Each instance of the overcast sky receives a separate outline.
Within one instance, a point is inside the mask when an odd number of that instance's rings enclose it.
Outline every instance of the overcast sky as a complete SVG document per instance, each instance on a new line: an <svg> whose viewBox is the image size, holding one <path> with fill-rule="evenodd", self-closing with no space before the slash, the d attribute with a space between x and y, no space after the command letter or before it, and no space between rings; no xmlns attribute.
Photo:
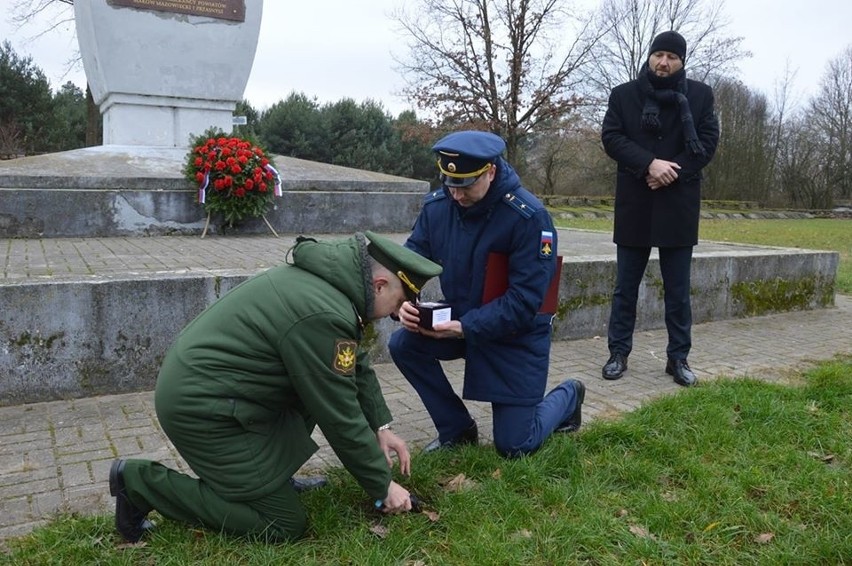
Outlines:
<svg viewBox="0 0 852 566"><path fill-rule="evenodd" d="M319 0L304 2L285 0L266 0L257 52L245 96L253 106L262 110L296 90L324 102L333 102L349 96L359 102L369 98L379 101L394 115L408 107L397 95L404 83L395 70L391 52L405 56L405 41L396 35L388 13L403 0ZM740 68L743 82L772 98L776 83L784 76L787 64L795 72L794 91L802 101L816 92L827 61L840 55L852 42L852 0L726 0L726 11L731 19L728 34L744 37L744 48L754 54L751 59L731 60L730 64ZM0 0L0 39L8 39L19 56L32 55L33 62L45 72L54 90L69 79L84 89L85 79L81 66L68 71L67 62L75 58L77 47L72 24L66 23L40 36L35 37L60 19L73 16L72 8L58 2L56 7L64 9L63 16L45 15L36 22L16 31L9 20L9 8L15 0ZM594 6L597 0L581 0L585 4Z"/></svg>

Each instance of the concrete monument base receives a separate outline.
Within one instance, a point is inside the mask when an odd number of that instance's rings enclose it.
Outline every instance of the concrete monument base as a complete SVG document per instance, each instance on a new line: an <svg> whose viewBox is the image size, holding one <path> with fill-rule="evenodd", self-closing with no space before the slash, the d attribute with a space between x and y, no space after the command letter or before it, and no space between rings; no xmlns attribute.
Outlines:
<svg viewBox="0 0 852 566"><path fill-rule="evenodd" d="M207 215L197 200L197 188L185 179L182 172L188 149L184 148L106 145L0 162L0 238L145 236L202 234ZM349 233L359 230L394 232L410 230L421 204L422 196L430 189L427 182L280 156L273 156L282 180L283 195L265 217L276 231L287 233ZM262 219L251 219L228 232L247 234L270 233ZM207 234L222 233L224 229L214 216Z"/></svg>

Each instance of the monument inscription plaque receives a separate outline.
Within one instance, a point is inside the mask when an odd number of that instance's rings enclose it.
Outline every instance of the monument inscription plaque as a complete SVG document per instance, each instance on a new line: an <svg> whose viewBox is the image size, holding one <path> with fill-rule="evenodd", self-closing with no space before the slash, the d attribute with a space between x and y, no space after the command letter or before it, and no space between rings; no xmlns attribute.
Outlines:
<svg viewBox="0 0 852 566"><path fill-rule="evenodd" d="M245 5L244 0L108 0L108 4L118 6L202 16L217 18L241 22L245 21Z"/></svg>

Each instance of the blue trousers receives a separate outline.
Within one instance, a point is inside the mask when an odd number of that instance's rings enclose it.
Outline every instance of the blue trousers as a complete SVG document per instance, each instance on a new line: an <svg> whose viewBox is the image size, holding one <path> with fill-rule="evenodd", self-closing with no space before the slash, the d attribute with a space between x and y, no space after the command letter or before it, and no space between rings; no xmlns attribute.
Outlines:
<svg viewBox="0 0 852 566"><path fill-rule="evenodd" d="M690 275L693 246L659 248L660 267L663 281L665 313L665 322L668 334L667 354L670 359L686 359L691 349L691 335L692 317L690 293ZM641 281L646 269L651 249L650 247L633 247L618 245L617 250L617 277L613 297L608 330L608 345L611 354L619 353L627 357L632 350L637 308L638 292Z"/></svg>
<svg viewBox="0 0 852 566"><path fill-rule="evenodd" d="M389 349L392 359L408 382L414 387L435 425L442 443L452 440L473 425L474 421L462 400L454 390L441 366L441 361L465 358L466 342L462 339L434 339L401 329L393 334L389 342ZM573 413L576 407L576 392L570 379L556 387L536 405L517 405L502 403L492 403L494 444L497 451L504 456L513 457L531 453L538 449L550 434Z"/></svg>

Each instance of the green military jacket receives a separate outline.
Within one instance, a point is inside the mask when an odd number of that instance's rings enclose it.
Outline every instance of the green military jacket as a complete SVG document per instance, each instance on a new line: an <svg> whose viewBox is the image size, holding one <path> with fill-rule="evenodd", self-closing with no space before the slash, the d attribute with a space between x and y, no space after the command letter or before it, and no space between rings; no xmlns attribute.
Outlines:
<svg viewBox="0 0 852 566"><path fill-rule="evenodd" d="M293 250L293 263L275 267L244 282L208 308L183 330L165 358L159 375L155 398L159 420L170 438L188 440L179 448L192 451L193 470L225 499L252 500L279 489L318 448L310 435L317 424L342 463L373 499L385 499L392 475L376 439L375 430L392 419L377 379L360 344L364 322L373 310L373 292L364 236L359 235L334 242L300 241Z"/></svg>

